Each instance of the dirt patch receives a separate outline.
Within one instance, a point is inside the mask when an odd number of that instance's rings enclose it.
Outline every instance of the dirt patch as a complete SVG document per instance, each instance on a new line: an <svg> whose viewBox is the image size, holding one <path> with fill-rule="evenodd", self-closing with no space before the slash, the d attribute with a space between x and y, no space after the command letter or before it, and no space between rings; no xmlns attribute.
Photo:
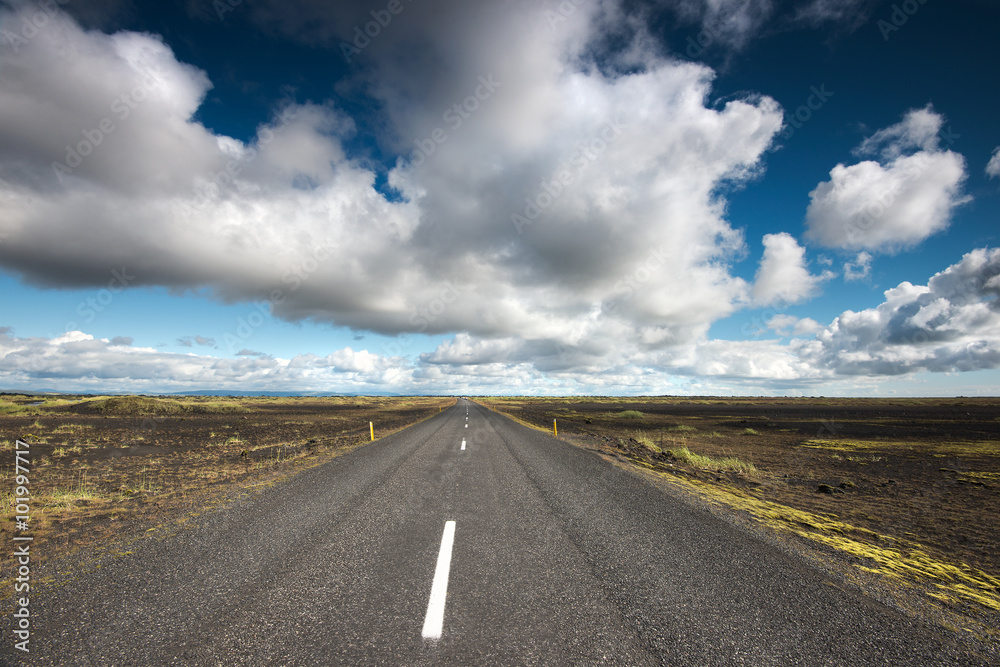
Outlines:
<svg viewBox="0 0 1000 667"><path fill-rule="evenodd" d="M6 541L15 531L14 460L16 439L28 443L33 565L52 574L49 562L68 567L73 553L91 559L107 551L122 550L140 536L183 521L246 491L273 483L304 468L316 465L370 441L370 421L378 438L426 418L455 403L452 398L372 397L290 398L185 398L0 395L0 450L9 482L0 491L1 524ZM0 600L13 594L9 582L0 582Z"/></svg>

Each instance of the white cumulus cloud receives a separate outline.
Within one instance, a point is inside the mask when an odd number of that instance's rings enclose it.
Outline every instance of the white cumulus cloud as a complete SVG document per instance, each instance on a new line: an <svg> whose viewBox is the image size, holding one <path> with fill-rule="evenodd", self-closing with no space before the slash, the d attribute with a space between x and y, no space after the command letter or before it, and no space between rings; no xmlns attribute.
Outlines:
<svg viewBox="0 0 1000 667"><path fill-rule="evenodd" d="M444 341L435 351L413 359L345 348L324 356L304 353L285 360L242 349L236 359L162 352L153 348L132 346L128 338L100 339L76 330L52 339L16 337L11 327L0 327L0 386L17 389L56 386L74 391L177 391L204 387L280 391L390 391L402 393L537 393L560 394L601 393L717 393L773 391L829 391L853 377L870 388L878 379L922 373L1000 369L1000 249L976 249L920 286L906 281L885 292L885 302L868 310L844 312L827 325L788 314L777 314L768 320L767 327L788 340L737 341L702 338L664 348L641 348L621 330L618 335L582 330L570 345L542 339L480 337L462 333Z"/></svg>
<svg viewBox="0 0 1000 667"><path fill-rule="evenodd" d="M339 391L369 391L380 388L391 391L398 387L411 385L411 370L403 360L345 348L324 357L313 355L299 355L291 359L255 358L222 359L204 355L165 353L149 347L133 347L115 340L99 339L79 331L73 331L52 339L15 337L10 331L0 334L0 386L8 388L29 388L48 387L79 391L106 391L112 387L117 391L145 392L178 391L195 388L229 388L243 390L300 391L329 391L332 386Z"/></svg>
<svg viewBox="0 0 1000 667"><path fill-rule="evenodd" d="M805 255L805 251L791 235L786 233L764 235L763 239L764 251L752 290L753 299L757 305L766 306L779 302L790 304L797 303L815 295L822 281L832 276L829 272L819 275L814 275L809 272Z"/></svg>
<svg viewBox="0 0 1000 667"><path fill-rule="evenodd" d="M991 178L1000 177L1000 147L997 147L993 152L985 170L987 175Z"/></svg>
<svg viewBox="0 0 1000 667"><path fill-rule="evenodd" d="M966 176L964 158L957 153L939 148L938 134L944 119L929 108L908 112L901 123L879 131L863 142L858 150L862 154L876 154L881 160L868 160L849 166L838 164L830 173L830 180L819 184L810 194L811 199L806 216L806 239L824 246L843 249L891 252L916 245L930 236L947 228L955 208L969 199L961 192Z"/></svg>
<svg viewBox="0 0 1000 667"><path fill-rule="evenodd" d="M774 316L767 321L767 327L782 336L792 336L797 337L817 333L823 329L822 325L811 318L801 318L787 314L780 314Z"/></svg>
<svg viewBox="0 0 1000 667"><path fill-rule="evenodd" d="M369 95L387 165L381 169L351 152L359 122L331 99L280 103L247 141L211 131L196 120L212 84L205 72L184 63L154 34L88 32L61 12L30 42L0 53L0 265L27 282L56 288L105 287L111 275L127 275L127 287L162 286L228 302L253 302L276 316L394 334L447 334L436 350L413 359L352 348L280 359L249 349L244 336L184 338L195 349L230 346L233 360L135 347L127 335L104 340L76 331L54 339L20 338L0 327L0 387L76 383L75 389L167 390L209 386L280 390L441 391L662 393L691 385L693 377L821 383L833 378L996 366L997 251L977 250L921 287L903 282L876 309L844 313L828 326L786 314L772 318L767 326L789 342L710 340L710 326L744 306L804 302L832 273L811 274L804 249L790 233L770 234L752 286L731 270L745 252L744 235L727 220L725 192L761 174L763 156L782 124L781 109L773 99L751 95L715 104L711 68L666 58L639 37L620 57L596 64L591 53L617 3L580 3L555 26L538 7L512 12L506 4L431 1L405 5L406 30L387 30L364 51L350 82ZM873 135L860 146L861 163L838 167L812 193L805 238L824 246L858 252L843 272L848 280L868 272L874 252L909 246L944 228L963 196L964 159L941 145L942 117L928 107ZM314 44L338 44L368 13L360 4L296 0L290 3L254 3L244 9L253 20L273 19L272 29ZM771 1L686 3L694 18L737 49L774 15ZM818 20L834 20L855 2L809 2Z"/></svg>
<svg viewBox="0 0 1000 667"><path fill-rule="evenodd" d="M112 269L134 276L128 287L158 286L199 292L225 302L261 302L279 318L322 322L388 334L462 332L490 338L520 337L534 346L572 345L585 334L608 348L621 341L642 350L693 340L746 301L747 285L729 270L743 248L743 236L726 221L719 186L753 178L782 118L779 106L767 97L736 99L718 108L709 102L714 72L705 66L667 60L637 47L627 70L601 70L588 61L588 42L600 32L604 15L598 5L580 5L565 23L552 28L542 14L488 9L492 22L467 4L437 3L444 15L407 4L407 31L388 31L364 54L370 65L359 81L380 103L386 130L379 140L400 155L387 177L400 196L388 196L376 187L377 171L344 148L356 131L355 121L327 100L283 104L248 143L212 132L195 119L211 83L204 72L180 62L160 38L149 34L87 32L62 13L17 53L0 52L0 203L1 265L32 283L59 287L104 286ZM408 58L414 40L421 41L436 58ZM531 222L520 229L512 222L516 214ZM416 152L431 141L434 154Z"/></svg>
<svg viewBox="0 0 1000 667"><path fill-rule="evenodd" d="M873 255L867 251L861 251L856 256L854 260L845 262L843 275L845 281L853 281L864 280L870 276L873 259Z"/></svg>
<svg viewBox="0 0 1000 667"><path fill-rule="evenodd" d="M965 255L961 261L934 275L925 286L905 282L885 292L885 301L877 307L857 312L847 311L817 335L813 345L804 350L803 356L816 366L829 368L840 374L893 375L923 370L938 372L977 370L1000 367L1000 249L979 249Z"/></svg>

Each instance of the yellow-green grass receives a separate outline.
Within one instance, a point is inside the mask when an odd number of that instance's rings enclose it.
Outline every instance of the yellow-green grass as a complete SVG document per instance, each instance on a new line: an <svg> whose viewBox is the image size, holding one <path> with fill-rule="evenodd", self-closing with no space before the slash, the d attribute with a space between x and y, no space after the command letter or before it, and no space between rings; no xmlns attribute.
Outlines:
<svg viewBox="0 0 1000 667"><path fill-rule="evenodd" d="M0 396L0 414L16 415L21 414L32 416L42 414L46 409L76 403L76 400L62 398L26 395Z"/></svg>
<svg viewBox="0 0 1000 667"><path fill-rule="evenodd" d="M1000 472L974 471L959 471L959 476L971 479L993 481L1000 481Z"/></svg>
<svg viewBox="0 0 1000 667"><path fill-rule="evenodd" d="M760 499L732 486L707 483L700 480L678 478L672 475L667 478L677 484L685 485L715 504L747 512L759 522L778 532L787 532L818 542L862 560L860 569L883 576L897 583L907 585L917 584L934 599L951 603L962 602L972 603L1000 612L1000 578L961 562L955 563L933 554L916 542L884 535L842 521L834 514L820 514L794 508L775 502Z"/></svg>
<svg viewBox="0 0 1000 667"><path fill-rule="evenodd" d="M686 446L670 448L669 453L675 458L695 467L722 472L737 472L748 476L755 477L759 475L759 471L752 463L744 461L736 457L729 456L721 458L715 458L691 452Z"/></svg>
<svg viewBox="0 0 1000 667"><path fill-rule="evenodd" d="M636 431L632 437L638 442L655 453L664 453L679 461L697 468L721 472L737 472L752 477L759 476L759 471L753 464L731 456L716 458L692 452L686 445L678 444L672 440L667 447L662 448L647 434L641 431Z"/></svg>
<svg viewBox="0 0 1000 667"><path fill-rule="evenodd" d="M976 471L962 471L945 468L942 468L941 471L951 473L956 475L957 479L961 482L976 484L980 484L985 486L994 483L1000 482L1000 472Z"/></svg>
<svg viewBox="0 0 1000 667"><path fill-rule="evenodd" d="M218 414L245 413L251 410L243 404L242 399L200 399L196 398L174 399L155 398L140 396L116 396L89 400L84 402L99 412L112 415L159 414L206 413Z"/></svg>
<svg viewBox="0 0 1000 667"><path fill-rule="evenodd" d="M824 439L810 439L801 443L805 447L830 450L840 452L869 452L876 451L887 452L912 450L917 452L952 456L1000 456L1000 441L957 441L931 442L884 440Z"/></svg>
<svg viewBox="0 0 1000 667"><path fill-rule="evenodd" d="M25 404L17 403L6 400L0 399L0 414L23 414L34 415L39 414L38 407Z"/></svg>
<svg viewBox="0 0 1000 667"><path fill-rule="evenodd" d="M34 505L44 509L63 509L72 507L80 501L91 501L105 499L103 495L93 487L85 474L81 473L77 478L76 482L68 486L59 486L44 491L35 498Z"/></svg>

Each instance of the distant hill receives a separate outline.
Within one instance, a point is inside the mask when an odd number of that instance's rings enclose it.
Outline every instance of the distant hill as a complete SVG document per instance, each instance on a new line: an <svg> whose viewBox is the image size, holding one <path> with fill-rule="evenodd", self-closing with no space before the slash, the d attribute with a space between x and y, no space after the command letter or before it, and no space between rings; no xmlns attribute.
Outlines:
<svg viewBox="0 0 1000 667"><path fill-rule="evenodd" d="M259 391L221 390L209 390L205 389L170 393L161 395L180 396L231 396L254 397L321 397L344 396L401 396L402 394L391 392L370 392L360 393L329 392Z"/></svg>
<svg viewBox="0 0 1000 667"><path fill-rule="evenodd" d="M210 389L176 392L161 393L153 392L142 392L141 395L154 396L227 396L250 397L325 397L348 396L400 396L404 395L394 392L373 392L355 393L333 392L305 392L283 391L246 391L231 389L214 390ZM106 392L94 393L51 390L53 389L21 390L7 389L9 390L0 390L0 394L35 395L69 395L76 396L99 395L132 395L126 392Z"/></svg>

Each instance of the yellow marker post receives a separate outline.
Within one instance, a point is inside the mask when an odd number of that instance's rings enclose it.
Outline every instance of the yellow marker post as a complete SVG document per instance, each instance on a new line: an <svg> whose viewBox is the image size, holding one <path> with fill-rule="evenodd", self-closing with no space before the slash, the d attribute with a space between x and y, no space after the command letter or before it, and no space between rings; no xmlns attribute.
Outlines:
<svg viewBox="0 0 1000 667"><path fill-rule="evenodd" d="M557 420L553 419L553 427L554 437L558 438L557 425Z"/></svg>
<svg viewBox="0 0 1000 667"><path fill-rule="evenodd" d="M371 441L374 441L374 433L373 422L370 421Z"/></svg>

